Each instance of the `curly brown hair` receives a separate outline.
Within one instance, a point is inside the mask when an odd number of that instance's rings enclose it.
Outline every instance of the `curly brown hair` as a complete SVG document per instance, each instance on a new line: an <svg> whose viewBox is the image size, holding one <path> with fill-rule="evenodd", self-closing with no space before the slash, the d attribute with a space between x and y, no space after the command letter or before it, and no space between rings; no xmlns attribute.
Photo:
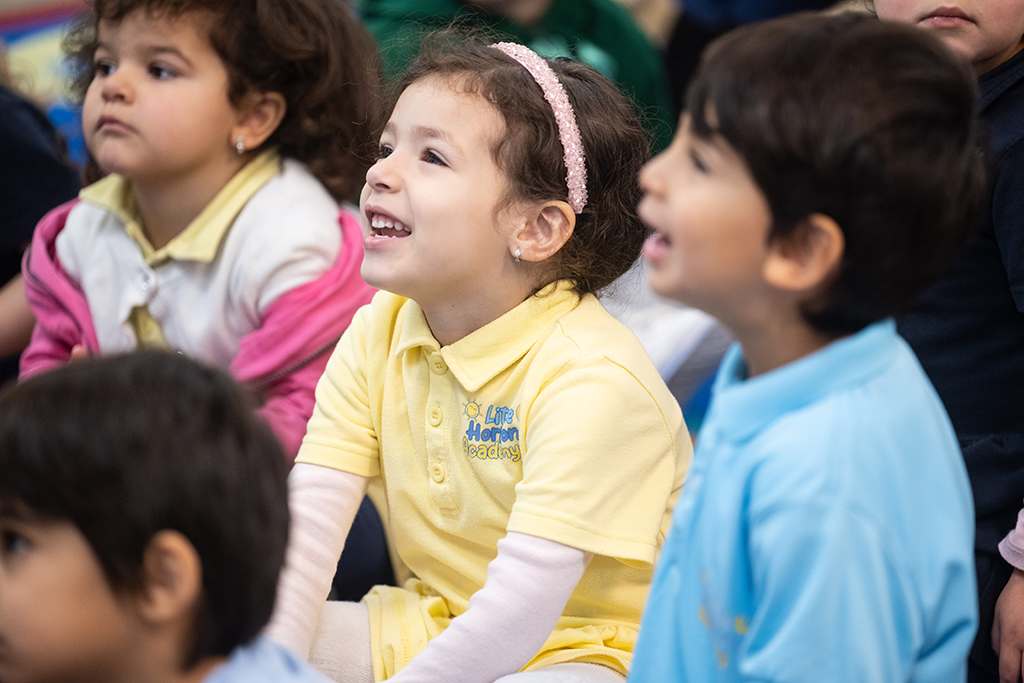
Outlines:
<svg viewBox="0 0 1024 683"><path fill-rule="evenodd" d="M283 121L261 148L276 147L282 156L302 161L338 201L353 198L361 187L372 159L383 110L381 69L375 43L343 0L91 0L64 40L64 48L74 70L73 98L80 104L95 73L94 63L100 22L118 23L135 11L176 18L193 12L208 13L209 41L229 72L229 100L236 105L250 92L279 92L288 104Z"/></svg>
<svg viewBox="0 0 1024 683"><path fill-rule="evenodd" d="M648 231L635 212L640 198L638 172L649 156L649 143L631 104L610 81L589 66L562 58L547 60L562 84L575 111L586 157L588 202L579 216L571 236L553 260L550 281L568 279L580 295L599 292L628 270L639 255ZM497 109L505 121L505 134L491 151L498 167L507 175L509 190L502 203L566 200L568 192L562 146L554 113L530 73L514 59L492 46L486 37L451 28L429 37L399 84L399 92L422 78L439 77L462 91L481 95Z"/></svg>

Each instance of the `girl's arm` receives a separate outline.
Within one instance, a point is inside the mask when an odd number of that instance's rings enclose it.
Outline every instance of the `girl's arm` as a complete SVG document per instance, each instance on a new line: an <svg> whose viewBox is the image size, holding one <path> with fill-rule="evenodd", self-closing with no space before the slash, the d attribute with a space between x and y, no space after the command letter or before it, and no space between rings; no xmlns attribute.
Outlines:
<svg viewBox="0 0 1024 683"><path fill-rule="evenodd" d="M279 580L275 609L265 633L269 638L287 647L304 658L308 657L343 546L367 487L368 478L326 467L298 462L289 475L289 508L291 515L290 537L285 566Z"/></svg>
<svg viewBox="0 0 1024 683"><path fill-rule="evenodd" d="M28 345L35 322L35 318L27 300L24 287L24 282L21 275L17 275L0 289L0 357L7 357L19 354Z"/></svg>
<svg viewBox="0 0 1024 683"><path fill-rule="evenodd" d="M451 621L450 625L404 668L389 680L398 683L429 682L462 683L489 682L518 671L535 656L552 632L570 597L593 555L561 543L510 531L497 545L498 555L489 564L485 585L471 597L468 610Z"/></svg>

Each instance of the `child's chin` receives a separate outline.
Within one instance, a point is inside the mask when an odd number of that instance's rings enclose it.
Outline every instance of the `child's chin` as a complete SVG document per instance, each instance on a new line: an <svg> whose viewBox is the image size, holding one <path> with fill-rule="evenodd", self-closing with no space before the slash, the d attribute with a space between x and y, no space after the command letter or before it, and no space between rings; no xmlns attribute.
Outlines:
<svg viewBox="0 0 1024 683"><path fill-rule="evenodd" d="M678 283L673 282L662 270L652 263L648 273L648 285L652 292L661 297L665 298L678 300L679 292Z"/></svg>

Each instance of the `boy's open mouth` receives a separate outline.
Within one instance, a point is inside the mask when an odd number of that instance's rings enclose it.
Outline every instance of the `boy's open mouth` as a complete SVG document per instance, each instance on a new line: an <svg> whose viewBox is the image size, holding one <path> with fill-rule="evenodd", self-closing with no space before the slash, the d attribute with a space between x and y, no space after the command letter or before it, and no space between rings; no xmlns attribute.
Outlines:
<svg viewBox="0 0 1024 683"><path fill-rule="evenodd" d="M381 214L372 214L370 217L370 223L373 234L378 236L394 238L399 237L405 237L409 235L410 231L408 227L396 219L392 217Z"/></svg>
<svg viewBox="0 0 1024 683"><path fill-rule="evenodd" d="M648 237L643 246L642 254L648 262L655 263L666 257L671 247L671 240L668 236L658 232L654 232Z"/></svg>
<svg viewBox="0 0 1024 683"><path fill-rule="evenodd" d="M672 241L670 237L666 234L655 231L648 236L647 240L653 242L666 246L670 246Z"/></svg>

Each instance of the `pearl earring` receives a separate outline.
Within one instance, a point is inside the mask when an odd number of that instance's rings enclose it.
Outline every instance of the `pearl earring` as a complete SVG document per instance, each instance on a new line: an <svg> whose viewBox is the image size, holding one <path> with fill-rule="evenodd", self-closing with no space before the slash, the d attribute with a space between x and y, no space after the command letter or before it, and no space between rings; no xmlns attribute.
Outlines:
<svg viewBox="0 0 1024 683"><path fill-rule="evenodd" d="M244 136L240 135L237 139L235 146L238 154L241 155L246 151L245 148Z"/></svg>
<svg viewBox="0 0 1024 683"><path fill-rule="evenodd" d="M520 248L517 247L514 252L514 258L516 263L519 263L521 254Z"/></svg>

